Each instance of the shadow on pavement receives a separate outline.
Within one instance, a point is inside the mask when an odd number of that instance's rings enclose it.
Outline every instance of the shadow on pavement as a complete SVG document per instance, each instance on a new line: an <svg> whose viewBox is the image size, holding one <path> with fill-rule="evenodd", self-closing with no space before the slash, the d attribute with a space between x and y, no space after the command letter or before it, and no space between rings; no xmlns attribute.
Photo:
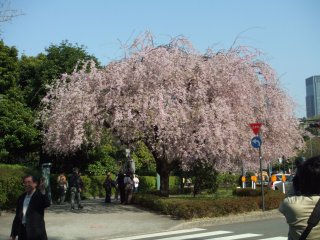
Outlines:
<svg viewBox="0 0 320 240"><path fill-rule="evenodd" d="M77 209L71 210L71 206L69 202L65 202L65 203L60 205L54 204L51 205L51 207L47 208L46 211L52 213L60 214L64 214L67 212L69 212L77 214L83 213L94 214L117 213L126 212L142 212L143 210L138 207L134 205L125 205L120 203L120 201L115 201L115 200L111 203L104 203L104 199L100 198L96 199L92 199L80 201L83 206L83 209Z"/></svg>

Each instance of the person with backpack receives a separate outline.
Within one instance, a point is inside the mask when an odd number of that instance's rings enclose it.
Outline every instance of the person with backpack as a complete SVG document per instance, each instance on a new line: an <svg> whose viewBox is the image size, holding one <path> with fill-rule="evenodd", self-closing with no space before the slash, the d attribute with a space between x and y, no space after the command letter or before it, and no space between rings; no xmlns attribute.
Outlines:
<svg viewBox="0 0 320 240"><path fill-rule="evenodd" d="M132 197L134 186L133 177L132 173L128 171L125 176L124 178L125 192L125 204L130 204L132 199Z"/></svg>
<svg viewBox="0 0 320 240"><path fill-rule="evenodd" d="M71 194L71 208L72 210L75 209L75 201L77 202L78 208L78 209L82 209L83 207L81 204L81 195L80 195L83 188L83 182L80 176L80 173L78 168L74 168L73 170L73 174L70 179L70 183L69 183Z"/></svg>

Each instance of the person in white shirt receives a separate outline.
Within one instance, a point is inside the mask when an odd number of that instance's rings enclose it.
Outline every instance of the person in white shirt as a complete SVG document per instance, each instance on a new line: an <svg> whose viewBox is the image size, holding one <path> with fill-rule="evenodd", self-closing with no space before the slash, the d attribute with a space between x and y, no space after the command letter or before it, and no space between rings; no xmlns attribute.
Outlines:
<svg viewBox="0 0 320 240"><path fill-rule="evenodd" d="M134 174L133 183L134 181L134 192L137 193L139 185L139 180L136 174Z"/></svg>

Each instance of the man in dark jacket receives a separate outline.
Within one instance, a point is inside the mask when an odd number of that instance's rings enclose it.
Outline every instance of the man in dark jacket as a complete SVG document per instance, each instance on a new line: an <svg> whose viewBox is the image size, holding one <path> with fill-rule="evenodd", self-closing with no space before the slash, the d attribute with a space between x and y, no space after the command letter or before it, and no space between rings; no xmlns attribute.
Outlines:
<svg viewBox="0 0 320 240"><path fill-rule="evenodd" d="M37 190L37 182L34 176L28 175L23 178L23 184L25 189L25 193L18 198L15 217L13 221L11 233L11 239L15 240L17 235L19 240L46 240L47 236L45 227L44 214L44 209L50 206L50 200L45 190L45 185L43 181L41 181L39 186L39 190Z"/></svg>
<svg viewBox="0 0 320 240"><path fill-rule="evenodd" d="M78 209L82 209L83 207L81 204L81 195L80 195L83 188L83 182L80 176L80 173L78 168L74 168L73 170L73 174L70 179L70 183L69 183L71 194L71 209L74 209L75 207L75 201L77 202L78 208Z"/></svg>
<svg viewBox="0 0 320 240"><path fill-rule="evenodd" d="M122 170L120 170L117 176L117 181L118 187L120 194L120 200L123 205L125 202L125 191L124 178L125 176Z"/></svg>

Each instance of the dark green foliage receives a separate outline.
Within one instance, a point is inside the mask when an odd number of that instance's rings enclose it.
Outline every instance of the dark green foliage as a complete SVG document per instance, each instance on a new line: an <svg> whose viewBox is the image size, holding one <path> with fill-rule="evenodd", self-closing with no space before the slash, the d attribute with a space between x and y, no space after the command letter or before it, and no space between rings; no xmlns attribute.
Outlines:
<svg viewBox="0 0 320 240"><path fill-rule="evenodd" d="M88 54L84 46L80 46L77 44L73 45L67 41L62 41L58 46L53 44L46 48L46 53L39 54L37 57L32 57L22 56L20 63L20 75L19 84L24 88L26 100L28 104L32 109L37 109L42 98L45 96L47 89L46 85L51 85L54 80L61 77L61 74L66 73L71 74L80 60L79 68L81 65L81 61L92 60L96 62L99 67L99 61L93 56Z"/></svg>
<svg viewBox="0 0 320 240"><path fill-rule="evenodd" d="M36 128L34 114L27 106L24 102L22 90L19 87L18 82L19 74L17 50L13 47L9 47L4 45L3 41L0 41L0 163L21 163L32 159L31 155L39 149L39 132Z"/></svg>
<svg viewBox="0 0 320 240"><path fill-rule="evenodd" d="M18 65L18 52L16 48L14 47L10 47L6 46L2 40L0 42L0 94L5 94L8 90L17 86L18 76L19 76Z"/></svg>
<svg viewBox="0 0 320 240"><path fill-rule="evenodd" d="M239 175L234 174L230 173L218 173L217 178L217 185L220 187L234 187L238 186L238 183Z"/></svg>
<svg viewBox="0 0 320 240"><path fill-rule="evenodd" d="M118 172L120 163L117 162L117 159L120 159L121 155L122 147L117 141L113 135L106 129L103 134L103 136L101 140L100 145L88 151L90 161L86 170L90 175L94 175L96 176L103 175L107 172L111 172L116 174Z"/></svg>
<svg viewBox="0 0 320 240"><path fill-rule="evenodd" d="M21 162L19 163L25 162L28 154L32 152L36 152L39 148L40 134L35 125L35 119L31 110L22 103L14 99L10 98L6 96L2 96L0 103L0 162L14 163Z"/></svg>
<svg viewBox="0 0 320 240"><path fill-rule="evenodd" d="M23 55L19 63L20 75L19 80L19 84L23 91L23 95L25 100L29 107L33 109L37 109L39 105L41 98L44 97L46 91L45 87L49 80L44 77L43 71L46 60L46 55L42 54L37 55L39 56L34 57L30 57Z"/></svg>
<svg viewBox="0 0 320 240"><path fill-rule="evenodd" d="M214 192L218 190L217 177L218 173L217 172L212 166L206 163L199 161L194 164L193 167L189 173L189 176L193 177L193 194L194 196L198 194L200 194L201 190L206 189L210 189L211 192Z"/></svg>
<svg viewBox="0 0 320 240"><path fill-rule="evenodd" d="M146 146L142 141L140 141L136 144L136 148L132 154L132 158L135 160L136 172L138 175L142 175L146 176L151 175L156 175L156 165L154 157Z"/></svg>
<svg viewBox="0 0 320 240"><path fill-rule="evenodd" d="M115 159L111 156L105 151L103 150L107 147L105 146L100 149L100 158L96 158L94 162L88 165L87 171L92 175L98 176L101 175L105 174L107 172L112 172L116 173L118 171L118 167Z"/></svg>

